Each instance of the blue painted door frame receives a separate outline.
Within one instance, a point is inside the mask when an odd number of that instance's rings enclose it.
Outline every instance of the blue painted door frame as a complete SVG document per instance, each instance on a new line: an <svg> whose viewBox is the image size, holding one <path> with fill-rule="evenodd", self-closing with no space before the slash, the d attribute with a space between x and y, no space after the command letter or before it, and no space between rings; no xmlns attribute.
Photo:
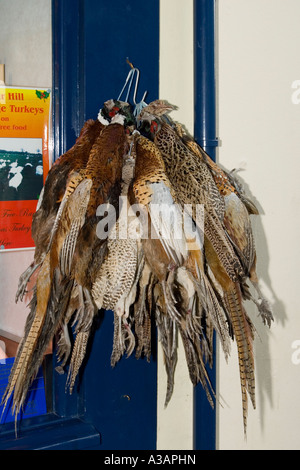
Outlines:
<svg viewBox="0 0 300 470"><path fill-rule="evenodd" d="M215 67L215 0L194 0L194 136L196 140L204 149L215 162L216 158L216 148L218 144L218 140L216 136L216 90ZM194 390L194 449L213 450L216 445L216 411L210 407L202 388L199 384ZM212 368L209 372L209 376L214 390L216 390L216 340L214 337L214 364Z"/></svg>
<svg viewBox="0 0 300 470"><path fill-rule="evenodd" d="M137 0L115 0L111 2L103 0L52 0L53 50L53 123L54 155L55 159L73 145L85 120L91 118L96 119L99 110L105 100L117 97L128 73L127 57L141 71L138 98L147 90L147 103L158 97L159 63L159 0L144 2ZM20 437L16 442L12 425L0 434L0 449L92 449L115 450L156 449L157 385L157 369L155 344L151 363L131 357L122 359L113 370L109 364L112 345L113 323L112 312L106 312L98 320L86 363L78 385L71 396L65 393L65 377L55 373L55 354L52 367L47 367L46 389L52 391L50 398L50 412L45 416L27 420L22 423ZM215 105L214 42L215 0L194 0L195 76L195 137L210 155L215 159ZM194 449L215 449L215 412L211 410L200 385L194 391ZM215 366L211 372L211 380L215 387Z"/></svg>

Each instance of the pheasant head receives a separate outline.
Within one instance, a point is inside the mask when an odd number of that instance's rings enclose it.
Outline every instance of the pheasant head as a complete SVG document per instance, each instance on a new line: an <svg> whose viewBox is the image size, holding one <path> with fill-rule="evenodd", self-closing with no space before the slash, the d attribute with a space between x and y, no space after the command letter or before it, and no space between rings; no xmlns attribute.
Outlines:
<svg viewBox="0 0 300 470"><path fill-rule="evenodd" d="M135 120L131 106L129 103L113 99L109 99L111 100L106 101L103 106L99 113L98 118L101 122L108 124L112 122L118 122L124 124L125 127L129 127L135 124Z"/></svg>
<svg viewBox="0 0 300 470"><path fill-rule="evenodd" d="M163 122L173 123L168 114L172 111L178 108L164 100L155 100L148 105L144 107L140 113L137 117L137 122L139 132L153 141L155 136L160 130Z"/></svg>

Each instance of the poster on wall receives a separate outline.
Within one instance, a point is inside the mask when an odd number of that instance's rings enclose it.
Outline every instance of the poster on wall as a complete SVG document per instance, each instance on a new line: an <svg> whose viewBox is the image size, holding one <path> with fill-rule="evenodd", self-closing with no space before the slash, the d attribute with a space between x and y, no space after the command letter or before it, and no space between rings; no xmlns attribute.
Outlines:
<svg viewBox="0 0 300 470"><path fill-rule="evenodd" d="M5 86L0 88L0 250L11 250L33 248L34 244L31 234L32 217L35 211L40 194L49 169L49 135L50 113L50 90L30 88L18 88Z"/></svg>

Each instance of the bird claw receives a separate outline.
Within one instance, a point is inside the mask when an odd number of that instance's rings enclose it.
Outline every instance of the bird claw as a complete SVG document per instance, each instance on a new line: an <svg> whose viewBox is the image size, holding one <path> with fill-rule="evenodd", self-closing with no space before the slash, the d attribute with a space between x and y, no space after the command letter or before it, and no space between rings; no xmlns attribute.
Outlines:
<svg viewBox="0 0 300 470"><path fill-rule="evenodd" d="M40 264L35 265L33 262L22 274L19 279L18 287L15 298L15 300L16 304L19 300L22 301L26 293L28 292L26 288L28 283L29 282L32 275L39 266Z"/></svg>
<svg viewBox="0 0 300 470"><path fill-rule="evenodd" d="M264 297L260 288L257 281L251 280L252 284L254 287L258 295L258 300L257 300L252 297L253 302L255 303L258 309L260 315L265 326L267 324L270 329L271 323L274 319L271 307L267 299Z"/></svg>
<svg viewBox="0 0 300 470"><path fill-rule="evenodd" d="M271 308L269 303L266 299L262 299L260 303L258 301L257 304L258 310L264 324L265 325L267 325L270 329L271 325L271 322L275 320L274 319Z"/></svg>
<svg viewBox="0 0 300 470"><path fill-rule="evenodd" d="M124 313L122 315L121 309L118 309L118 313L115 311L115 330L113 350L111 357L111 364L113 368L123 355L126 349L127 357L129 357L134 350L135 346L135 337Z"/></svg>
<svg viewBox="0 0 300 470"><path fill-rule="evenodd" d="M169 283L166 283L165 280L162 284L163 291L166 304L168 313L170 314L170 316L174 321L179 322L181 321L181 316L179 312L175 306L176 300L173 293L172 289Z"/></svg>
<svg viewBox="0 0 300 470"><path fill-rule="evenodd" d="M123 315L122 320L122 322L125 328L125 332L124 339L125 343L128 342L128 344L126 347L127 358L128 357L132 354L132 353L135 347L135 338L130 326L126 318Z"/></svg>
<svg viewBox="0 0 300 470"><path fill-rule="evenodd" d="M25 285L20 286L17 291L15 298L15 303L18 303L19 299L22 302L25 295L28 291L27 292L26 287L28 280Z"/></svg>
<svg viewBox="0 0 300 470"><path fill-rule="evenodd" d="M63 366L59 365L61 366L57 366L55 369L55 370L59 375L63 375L65 372Z"/></svg>
<svg viewBox="0 0 300 470"><path fill-rule="evenodd" d="M59 338L57 342L57 359L60 364L56 369L60 374L63 373L63 369L70 355L71 349L71 343L68 331L68 325L64 324L59 334Z"/></svg>
<svg viewBox="0 0 300 470"><path fill-rule="evenodd" d="M95 307L91 297L88 290L78 285L79 291L79 301L80 305L78 309L74 320L72 326L76 325L75 330L76 332L81 331L88 331L91 327L95 314Z"/></svg>

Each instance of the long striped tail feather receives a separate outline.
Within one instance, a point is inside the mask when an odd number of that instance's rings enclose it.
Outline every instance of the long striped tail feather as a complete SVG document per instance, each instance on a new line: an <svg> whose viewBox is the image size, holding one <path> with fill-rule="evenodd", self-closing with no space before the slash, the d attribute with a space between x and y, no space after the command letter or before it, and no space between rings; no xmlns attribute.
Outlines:
<svg viewBox="0 0 300 470"><path fill-rule="evenodd" d="M237 344L239 366L242 398L244 432L246 436L247 425L248 405L248 394L254 408L256 407L255 392L255 376L254 367L253 344L254 335L253 332L253 326L242 304L242 297L240 288L238 284L236 284L232 290L225 293L225 300L230 316L235 339Z"/></svg>

